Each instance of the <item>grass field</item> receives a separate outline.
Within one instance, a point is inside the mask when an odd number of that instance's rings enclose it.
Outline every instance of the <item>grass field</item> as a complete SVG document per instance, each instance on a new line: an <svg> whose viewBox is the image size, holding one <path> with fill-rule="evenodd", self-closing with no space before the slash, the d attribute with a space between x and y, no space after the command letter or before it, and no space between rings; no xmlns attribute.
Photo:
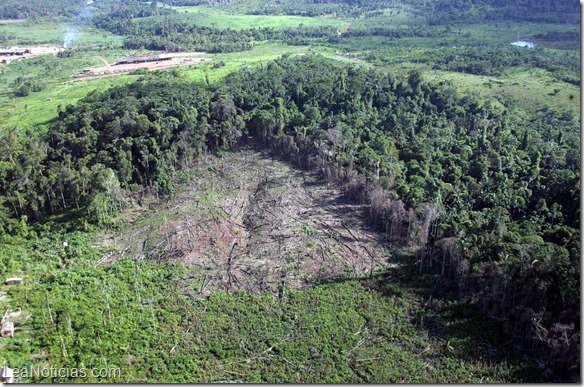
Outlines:
<svg viewBox="0 0 584 387"><path fill-rule="evenodd" d="M85 68L101 66L100 56L111 63L119 58L143 54L147 51L112 50L75 50L73 58L59 58L48 56L26 61L18 61L4 68L4 72L0 76L0 81L10 85L18 76L36 80L43 79L46 89L33 93L25 97L14 98L10 89L0 93L0 120L5 128L20 127L33 127L44 124L55 116L58 107L74 103L94 90L104 90L111 86L124 84L137 79L138 75L120 75L113 77L97 79L70 79L70 75ZM252 50L233 53L206 55L213 60L208 63L177 68L176 70L190 80L204 81L206 76L212 82L218 81L230 73L244 66L257 66L285 55L299 55L316 53L346 62L357 63L370 67L367 62L337 55L334 49L325 47L291 46L264 42L255 46ZM225 63L220 67L216 67L217 63Z"/></svg>
<svg viewBox="0 0 584 387"><path fill-rule="evenodd" d="M4 21L0 21L0 36L3 38L0 41L0 46L20 46L46 44L63 45L65 33L70 30L75 30L75 37L74 44L99 44L115 46L121 45L122 37L87 26L76 28L69 22L65 21L56 21L46 20L36 21L28 20L22 22L16 23Z"/></svg>
<svg viewBox="0 0 584 387"><path fill-rule="evenodd" d="M205 64L181 68L178 71L182 72L187 78L194 80L204 80L206 75L211 82L220 80L232 72L242 67L248 66L250 67L259 66L284 55L301 55L318 54L330 58L349 63L359 64L369 68L373 65L361 59L341 55L333 48L321 46L290 46L282 44L276 44L265 42L260 44L255 45L252 50L237 53L215 54L209 55L213 60L212 62ZM225 64L221 67L214 67L220 62Z"/></svg>
<svg viewBox="0 0 584 387"><path fill-rule="evenodd" d="M2 99L0 103L0 121L5 128L37 128L40 132L44 131L43 125L52 119L56 117L59 107L65 107L70 104L75 104L79 99L83 98L92 91L99 90L104 91L114 86L125 84L137 79L139 75L124 75L126 76L104 78L91 80L79 80L56 83L37 93L31 93L29 96L17 99L8 100Z"/></svg>
<svg viewBox="0 0 584 387"><path fill-rule="evenodd" d="M579 50L579 41L546 41L534 38L534 36L542 33L558 31L563 32L577 32L577 26L550 24L522 23L504 23L500 24L486 23L470 25L458 26L439 26L431 27L439 37L413 37L393 38L381 36L368 36L360 38L343 38L334 46L347 50L375 50L387 48L399 50L407 50L430 49L440 47L467 47L494 44L507 45L516 40L525 40L534 42L540 47L552 49L563 49L568 56L568 50ZM389 22L397 17L395 16L382 23L380 18L371 18L378 24L386 26L399 26L400 22ZM370 22L370 19L364 19L353 22L354 29L361 25ZM403 22L408 25L407 18Z"/></svg>
<svg viewBox="0 0 584 387"><path fill-rule="evenodd" d="M551 77L547 71L517 68L509 75L505 77L496 77L482 76L443 71L430 71L426 73L425 79L438 81L445 80L449 81L463 93L475 93L496 98L506 106L520 107L528 113L534 113L546 107L552 108L559 111L567 110L578 116L580 111L580 88L574 85L556 81Z"/></svg>
<svg viewBox="0 0 584 387"><path fill-rule="evenodd" d="M13 87L5 88L0 94L0 122L3 128L32 128L42 125L56 116L58 107L73 104L93 90L105 90L112 86L128 83L138 78L138 75L120 75L106 78L92 79L71 79L70 75L83 69L102 66L103 62L98 58L101 57L110 63L120 58L144 54L148 51L111 49L113 50L76 49L71 58L60 58L50 55L39 57L24 61L16 61L7 66L0 65L0 82L10 86L19 77L43 84L45 88L41 91L32 93L24 97L13 97ZM178 68L177 71L189 79L204 81L206 74L210 81L216 81L243 66L254 66L277 58L284 54L300 54L312 52L322 52L334 57L334 50L325 48L311 48L307 46L292 46L272 44L258 44L252 50L236 53L207 55L213 59L211 63ZM217 62L225 62L224 67L212 68Z"/></svg>
<svg viewBox="0 0 584 387"><path fill-rule="evenodd" d="M360 29L367 29L373 27L382 27L405 28L408 26L418 24L423 24L424 20L411 14L410 10L404 9L383 10L383 14L378 16L364 17L359 18L352 21L351 29L359 30Z"/></svg>
<svg viewBox="0 0 584 387"><path fill-rule="evenodd" d="M183 7L170 7L182 14L181 18L199 26L222 28L244 29L251 28L263 28L270 27L275 28L296 27L300 25L309 26L331 26L344 29L348 21L325 16L319 17L310 17L279 15L252 15L232 14L223 9L201 6L191 7L185 6Z"/></svg>
<svg viewBox="0 0 584 387"><path fill-rule="evenodd" d="M487 45L504 47L514 40L521 39L533 41L552 54L569 57L577 57L580 51L576 51L578 42L568 41L551 42L532 39L535 35L548 32L559 31L564 32L575 31L577 27L566 25L526 23L482 23L470 25L446 27L442 26L434 27L435 31L442 33L442 37L410 37L397 39L381 36L368 36L360 38L343 38L337 43L327 45L342 51L342 55L355 63L372 63L383 70L403 75L413 70L420 70L427 80L438 81L447 80L453 83L463 93L477 93L486 97L494 97L507 106L519 107L529 113L533 113L547 107L559 110L569 110L576 114L580 112L579 86L559 81L548 71L537 68L531 69L516 67L506 68L502 76L485 76L437 70L432 69L432 56L443 47L458 47L462 50L467 47Z"/></svg>

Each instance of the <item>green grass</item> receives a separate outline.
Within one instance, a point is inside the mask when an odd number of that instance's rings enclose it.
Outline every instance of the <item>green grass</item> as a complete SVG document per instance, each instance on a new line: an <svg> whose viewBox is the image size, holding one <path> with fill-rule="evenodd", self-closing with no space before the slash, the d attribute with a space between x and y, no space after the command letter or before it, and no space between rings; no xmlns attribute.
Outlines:
<svg viewBox="0 0 584 387"><path fill-rule="evenodd" d="M348 21L326 16L314 17L309 17L282 15L252 15L232 14L223 9L203 6L189 7L184 7L170 7L182 14L180 19L187 20L196 25L201 26L221 28L246 29L251 28L265 28L270 27L275 28L296 27L300 25L309 26L331 26L344 29Z"/></svg>
<svg viewBox="0 0 584 387"><path fill-rule="evenodd" d="M452 83L462 93L475 93L496 98L508 107L519 107L529 113L534 113L546 107L552 108L559 111L568 110L578 115L580 111L580 88L574 85L556 81L547 71L538 69L524 69L518 68L512 70L510 75L504 77L484 76L433 70L425 72L425 79L436 81L446 80ZM555 93L556 88L559 92Z"/></svg>
<svg viewBox="0 0 584 387"><path fill-rule="evenodd" d="M423 23L423 19L413 16L410 10L402 9L387 9L383 11L383 15L363 17L352 21L351 29L360 30L366 30L372 27L381 27L385 28L389 27L398 28L408 28L408 26L421 24Z"/></svg>
<svg viewBox="0 0 584 387"><path fill-rule="evenodd" d="M442 34L438 37L407 37L396 39L380 36L368 36L360 38L343 38L335 46L341 49L355 51L386 49L406 49L410 50L425 49L430 49L442 46L450 47L454 46L463 47L478 46L488 44L501 44L506 45L518 39L532 41L536 43L541 47L553 49L564 49L579 50L579 41L566 41L556 42L544 41L533 38L537 34L553 31L577 31L577 26L550 24L522 23L503 23L499 24L489 23L467 25L451 27L450 32L446 32L447 27L443 26L430 27L438 34ZM378 24L386 26L398 26L403 22L390 21L396 19L396 15L391 19L377 17L372 19ZM370 19L361 19L353 23L355 28L366 25ZM409 20L403 15L405 25L420 22L413 19Z"/></svg>
<svg viewBox="0 0 584 387"><path fill-rule="evenodd" d="M74 104L80 99L85 97L90 92L95 90L104 91L114 86L128 83L137 79L139 75L127 75L123 76L86 80L77 80L59 83L51 85L41 92L33 93L26 97L12 99L11 101L2 100L0 107L0 120L4 128L37 128L44 132L43 125L57 116L59 106L64 107L70 104Z"/></svg>
<svg viewBox="0 0 584 387"><path fill-rule="evenodd" d="M259 66L284 55L297 55L320 54L326 57L346 62L357 63L370 68L372 65L362 60L345 57L338 55L336 51L330 47L318 46L290 46L282 44L276 44L265 42L254 46L252 50L234 53L218 54L207 55L214 60L208 63L179 68L178 71L182 73L187 79L204 81L206 75L212 83L220 80L229 74L243 67L250 67ZM212 67L219 62L223 62L224 66L217 68Z"/></svg>
<svg viewBox="0 0 584 387"><path fill-rule="evenodd" d="M18 23L9 23L0 21L0 46L19 46L49 44L62 46L64 42L63 38L65 33L73 25L69 22L64 20L60 21L42 19L38 21L29 20ZM119 36L87 26L83 26L76 29L77 33L74 44L98 44L116 46L120 46L123 38Z"/></svg>
<svg viewBox="0 0 584 387"><path fill-rule="evenodd" d="M531 38L535 35L549 31L573 31L576 27L568 25L524 23L484 23L463 26L455 25L442 37L415 37L396 39L380 36L370 36L359 38L342 38L338 44L328 44L329 47L342 51L342 55L356 63L371 62L377 67L394 73L403 75L412 70L420 70L428 80L440 81L445 80L451 81L463 93L477 93L486 97L494 97L509 107L518 107L529 113L533 113L547 107L559 110L569 110L579 115L580 104L579 95L581 90L578 86L556 80L551 72L541 69L507 68L502 76L484 76L442 71L432 69L433 51L440 50L440 46L449 47L470 47L480 45L506 45L517 39L533 40L551 54L566 56L579 56L578 47L572 47L576 42L542 42ZM447 27L438 25L434 30L444 33ZM425 58L429 63L421 63Z"/></svg>

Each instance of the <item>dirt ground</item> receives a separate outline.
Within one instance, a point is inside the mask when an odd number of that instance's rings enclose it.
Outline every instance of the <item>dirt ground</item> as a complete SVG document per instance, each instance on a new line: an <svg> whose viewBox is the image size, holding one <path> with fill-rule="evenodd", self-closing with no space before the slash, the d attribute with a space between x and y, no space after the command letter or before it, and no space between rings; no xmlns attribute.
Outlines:
<svg viewBox="0 0 584 387"><path fill-rule="evenodd" d="M95 68L87 69L81 72L75 74L71 77L77 78L81 78L109 76L123 74L134 70L141 69L155 70L197 64L212 61L208 58L192 57L201 53L195 52L193 53L161 54L160 58L172 58L169 60L165 60L149 62L129 64L108 64L103 58L99 58L104 62L104 66Z"/></svg>
<svg viewBox="0 0 584 387"><path fill-rule="evenodd" d="M126 223L121 231L105 236L101 244L111 246L112 252L102 259L104 263L123 257L161 262L171 260L189 263L197 269L193 277L185 280L181 287L198 297L204 297L217 288L229 291L243 290L252 294L271 293L278 294L284 287L297 289L341 277L366 274L390 265L388 254L379 235L365 225L363 207L346 201L339 190L316 178L313 174L298 170L259 151L247 149L220 158L208 157L199 163L190 182L164 203L157 202L135 207L123 214Z"/></svg>
<svg viewBox="0 0 584 387"><path fill-rule="evenodd" d="M65 50L61 47L55 46L35 46L31 47L17 47L20 49L26 50L27 48L30 52L23 55L0 55L0 63L8 64L13 61L21 59L27 59L38 56L42 55L53 54L55 55L59 52Z"/></svg>

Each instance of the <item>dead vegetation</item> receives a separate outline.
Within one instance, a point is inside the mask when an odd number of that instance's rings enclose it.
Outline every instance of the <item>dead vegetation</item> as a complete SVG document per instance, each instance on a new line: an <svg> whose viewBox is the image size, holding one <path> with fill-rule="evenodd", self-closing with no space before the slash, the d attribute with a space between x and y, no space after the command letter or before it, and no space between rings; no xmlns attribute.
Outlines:
<svg viewBox="0 0 584 387"><path fill-rule="evenodd" d="M124 257L160 262L173 260L188 263L199 269L199 275L185 281L181 287L202 297L217 289L229 291L243 290L252 294L284 292L286 288L298 289L340 276L368 274L388 266L389 253L384 248L380 235L367 226L365 220L365 206L352 203L343 197L340 190L319 179L313 174L296 170L285 164L256 151L245 150L229 154L223 158L208 157L202 159L193 171L188 183L167 200L136 207L124 214L124 228L106 237L105 243L111 246L114 251L102 260L107 262Z"/></svg>

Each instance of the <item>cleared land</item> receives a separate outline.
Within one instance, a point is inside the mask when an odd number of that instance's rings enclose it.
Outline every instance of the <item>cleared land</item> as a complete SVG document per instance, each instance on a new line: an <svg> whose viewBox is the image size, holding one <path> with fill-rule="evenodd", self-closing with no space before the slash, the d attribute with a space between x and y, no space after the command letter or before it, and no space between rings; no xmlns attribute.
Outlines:
<svg viewBox="0 0 584 387"><path fill-rule="evenodd" d="M307 26L331 26L336 27L342 30L348 21L328 16L311 17L282 15L248 15L228 13L227 11L213 7L195 6L177 6L172 8L181 14L180 16L182 20L191 22L199 26L203 26L219 28L245 29L250 28L275 28L296 27L300 25Z"/></svg>
<svg viewBox="0 0 584 387"><path fill-rule="evenodd" d="M19 50L25 51L25 53L21 55L4 55L0 53L0 63L7 64L11 62L16 60L27 59L35 57L42 55L52 54L54 55L64 50L64 48L56 46L36 46L34 47L26 47L10 48L7 50L0 50L0 52L5 51L14 50L18 49Z"/></svg>
<svg viewBox="0 0 584 387"><path fill-rule="evenodd" d="M109 64L102 58L99 59L104 61L105 66L83 70L83 71L74 74L71 76L75 78L86 77L92 77L118 75L140 69L157 70L175 67L186 66L211 61L211 58L195 58L194 56L202 54L197 52L192 53L168 54L161 54L156 56L157 59L150 59L147 61L136 61L132 63L127 63L117 62L113 64Z"/></svg>
<svg viewBox="0 0 584 387"><path fill-rule="evenodd" d="M388 261L390 255L383 245L382 238L366 225L363 216L364 206L354 204L346 200L338 189L323 182L310 173L296 170L286 164L258 151L248 149L227 155L223 158L209 157L197 165L188 184L165 203L154 203L135 208L124 215L124 229L106 237L102 243L113 248L113 253L104 258L104 263L122 257L160 261L174 260L200 267L202 280L198 292L201 297L219 289L229 291L244 290L252 294L277 293L285 285L293 290L310 286L345 275L356 276L372 273L392 265Z"/></svg>
<svg viewBox="0 0 584 387"><path fill-rule="evenodd" d="M533 114L541 110L545 105L561 111L565 110L570 111L577 115L580 111L580 87L555 80L548 71L537 69L530 69L516 68L510 70L511 74L501 77L485 76L435 70L425 74L426 79L436 81L446 80L450 82L460 91L466 93L473 93L495 98L505 106L519 106L528 113Z"/></svg>

